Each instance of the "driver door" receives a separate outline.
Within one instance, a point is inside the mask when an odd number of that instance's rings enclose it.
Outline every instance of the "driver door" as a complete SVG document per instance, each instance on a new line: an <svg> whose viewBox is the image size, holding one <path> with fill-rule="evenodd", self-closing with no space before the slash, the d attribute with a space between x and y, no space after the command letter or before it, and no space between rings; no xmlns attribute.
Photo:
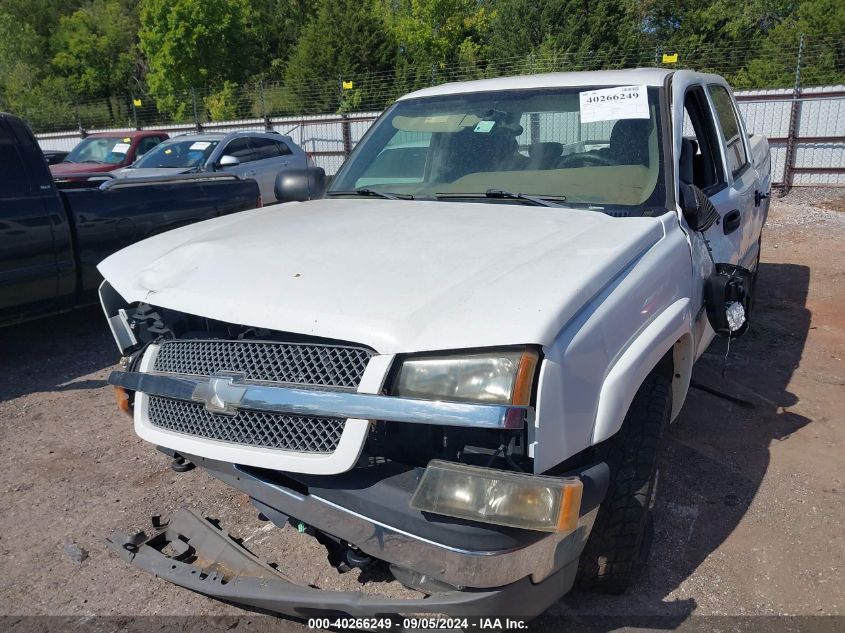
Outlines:
<svg viewBox="0 0 845 633"><path fill-rule="evenodd" d="M733 181L726 171L722 142L706 87L697 82L683 82L685 73L681 71L675 75L673 83L673 102L675 106L673 121L673 134L676 162L676 197L680 200L679 185L683 183L694 185L703 191L718 211L719 221L702 234L692 230L681 212L680 221L687 235L692 255L693 277L691 300L696 307L695 324L697 356L704 351L715 336L704 310L704 284L714 270L713 263L740 264L741 231L731 228L737 203L737 192L731 185ZM725 221L729 222L727 232Z"/></svg>

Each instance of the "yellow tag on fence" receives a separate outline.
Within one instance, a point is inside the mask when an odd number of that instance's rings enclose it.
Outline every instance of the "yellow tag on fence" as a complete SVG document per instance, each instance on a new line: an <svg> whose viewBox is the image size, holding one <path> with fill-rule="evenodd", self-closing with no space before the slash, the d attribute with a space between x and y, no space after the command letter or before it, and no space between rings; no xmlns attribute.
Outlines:
<svg viewBox="0 0 845 633"><path fill-rule="evenodd" d="M665 52L662 56L662 63L667 64L673 64L678 62L678 53L670 54L665 54Z"/></svg>
<svg viewBox="0 0 845 633"><path fill-rule="evenodd" d="M139 107L143 106L142 105L142 100L140 99L134 99L133 102L134 106Z"/></svg>
<svg viewBox="0 0 845 633"><path fill-rule="evenodd" d="M342 81L342 89L345 90L349 90L353 89L353 81Z"/></svg>

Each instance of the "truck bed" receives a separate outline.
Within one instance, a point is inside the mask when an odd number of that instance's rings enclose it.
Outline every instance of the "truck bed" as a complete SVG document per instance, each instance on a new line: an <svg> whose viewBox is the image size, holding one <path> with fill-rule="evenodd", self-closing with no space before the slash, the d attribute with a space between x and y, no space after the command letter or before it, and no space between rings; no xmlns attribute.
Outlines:
<svg viewBox="0 0 845 633"><path fill-rule="evenodd" d="M62 189L59 193L75 228L77 278L80 291L87 294L95 291L102 278L96 268L98 263L116 251L153 235L195 222L261 206L258 188L254 181L229 178L151 180L146 182L109 181L97 187Z"/></svg>

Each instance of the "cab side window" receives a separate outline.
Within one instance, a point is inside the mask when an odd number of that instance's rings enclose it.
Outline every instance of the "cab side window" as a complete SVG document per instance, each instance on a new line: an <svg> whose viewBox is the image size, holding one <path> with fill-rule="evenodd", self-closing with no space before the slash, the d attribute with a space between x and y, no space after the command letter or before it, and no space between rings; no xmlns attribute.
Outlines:
<svg viewBox="0 0 845 633"><path fill-rule="evenodd" d="M139 142L136 152L136 155L139 157L145 154L154 147L160 143L163 139L156 137L146 137Z"/></svg>
<svg viewBox="0 0 845 633"><path fill-rule="evenodd" d="M278 147L279 151L282 156L291 155L292 153L291 149L285 142L281 141L273 141Z"/></svg>
<svg viewBox="0 0 845 633"><path fill-rule="evenodd" d="M15 139L5 121L0 120L0 175L0 198L10 198L28 195L30 191L30 184L24 164L16 146Z"/></svg>
<svg viewBox="0 0 845 633"><path fill-rule="evenodd" d="M741 130L731 96L723 86L717 85L709 85L709 91L717 114L718 122L723 134L726 144L728 167L735 178L747 165L748 161L744 143L741 134Z"/></svg>
<svg viewBox="0 0 845 633"><path fill-rule="evenodd" d="M714 193L726 186L717 132L710 111L703 88L698 85L687 90L684 100L684 126L679 168L679 177L682 182L695 185L709 195Z"/></svg>
<svg viewBox="0 0 845 633"><path fill-rule="evenodd" d="M222 154L237 157L241 164L255 160L255 158L249 140L246 136L241 138L237 138L229 142Z"/></svg>
<svg viewBox="0 0 845 633"><path fill-rule="evenodd" d="M255 160L261 160L280 157L280 155L278 147L275 141L271 139L262 137L254 137L251 140L255 153Z"/></svg>

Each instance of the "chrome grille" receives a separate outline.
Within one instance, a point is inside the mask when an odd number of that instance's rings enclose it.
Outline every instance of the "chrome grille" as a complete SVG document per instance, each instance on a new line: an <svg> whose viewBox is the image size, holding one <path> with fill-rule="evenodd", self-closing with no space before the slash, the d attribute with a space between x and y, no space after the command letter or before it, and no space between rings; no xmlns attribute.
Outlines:
<svg viewBox="0 0 845 633"><path fill-rule="evenodd" d="M345 419L308 417L247 410L240 410L233 416L215 414L207 411L203 405L186 401L150 396L148 404L148 419L155 426L175 432L233 443L291 451L314 453L331 453L335 451L342 435L345 423Z"/></svg>
<svg viewBox="0 0 845 633"><path fill-rule="evenodd" d="M346 389L357 389L372 352L360 347L258 341L210 340L177 340L163 343L158 352L154 365L154 371L204 376L223 371L240 372L248 380L279 382Z"/></svg>

